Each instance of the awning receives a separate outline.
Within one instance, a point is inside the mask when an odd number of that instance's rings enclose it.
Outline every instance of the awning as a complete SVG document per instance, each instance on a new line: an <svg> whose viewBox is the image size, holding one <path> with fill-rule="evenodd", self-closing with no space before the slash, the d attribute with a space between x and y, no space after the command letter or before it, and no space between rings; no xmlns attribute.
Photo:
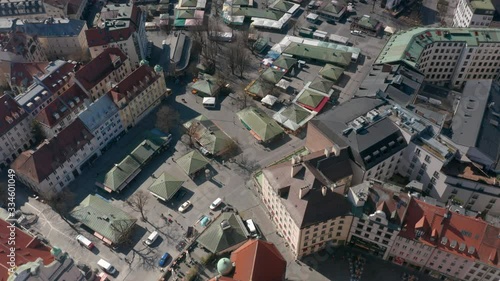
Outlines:
<svg viewBox="0 0 500 281"><path fill-rule="evenodd" d="M255 137L258 141L262 141L262 139L257 133L252 130L249 131L251 135Z"/></svg>

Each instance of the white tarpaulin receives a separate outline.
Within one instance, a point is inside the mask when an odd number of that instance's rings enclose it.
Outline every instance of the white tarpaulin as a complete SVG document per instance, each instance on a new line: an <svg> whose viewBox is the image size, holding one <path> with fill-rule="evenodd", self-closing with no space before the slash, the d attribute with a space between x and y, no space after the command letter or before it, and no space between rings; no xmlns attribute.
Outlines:
<svg viewBox="0 0 500 281"><path fill-rule="evenodd" d="M388 26L384 29L384 32L391 34L394 34L396 30L395 29L395 28Z"/></svg>
<svg viewBox="0 0 500 281"><path fill-rule="evenodd" d="M267 104L265 105L273 106L276 102L278 98L274 96L270 95L268 95L264 97L261 101L262 104Z"/></svg>
<svg viewBox="0 0 500 281"><path fill-rule="evenodd" d="M203 105L215 105L215 101L216 101L215 97L204 97L203 100Z"/></svg>

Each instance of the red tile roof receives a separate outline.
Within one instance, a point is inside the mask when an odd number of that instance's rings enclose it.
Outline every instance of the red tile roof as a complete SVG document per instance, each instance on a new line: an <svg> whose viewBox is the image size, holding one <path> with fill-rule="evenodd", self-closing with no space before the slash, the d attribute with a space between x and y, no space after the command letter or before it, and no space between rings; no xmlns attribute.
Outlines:
<svg viewBox="0 0 500 281"><path fill-rule="evenodd" d="M122 63L127 59L127 57L120 48L111 47L106 49L100 54L95 58L76 72L75 77L82 85L86 90L90 90L96 85L107 77L111 73L115 70L112 57L116 56L119 57Z"/></svg>
<svg viewBox="0 0 500 281"><path fill-rule="evenodd" d="M47 265L53 262L54 258L50 252L50 248L42 244L39 240L16 228L15 231L16 236L15 237L16 257L15 262L17 266L36 261L38 258L42 258L45 265ZM0 281L6 281L10 275L8 273L9 267L8 263L10 258L7 256L10 252L12 245L8 245L10 233L9 229L7 227L11 224L3 220L0 220Z"/></svg>
<svg viewBox="0 0 500 281"><path fill-rule="evenodd" d="M422 243L430 245L459 256L474 260L480 260L485 263L489 264L498 265L498 260L494 261L489 260L492 252L496 253L500 247L500 243L498 236L500 232L499 228L489 225L485 222L477 218L473 218L449 211L445 208L435 206L416 199L412 198L406 216L403 229L399 235L408 239L416 239L416 230L424 231L424 233L418 240ZM427 226L421 227L423 217L428 222ZM444 246L442 242L443 237L446 237L446 242ZM450 244L453 240L456 246L452 248ZM460 250L461 245L467 246L464 250ZM472 250L474 250L472 254L468 252Z"/></svg>
<svg viewBox="0 0 500 281"><path fill-rule="evenodd" d="M152 68L146 65L142 65L126 77L111 90L110 93L112 100L117 104L121 99L126 98L127 101L134 99L137 95L141 93L144 88L148 86L161 77L161 76L156 74ZM144 86L139 85L142 80ZM146 82L146 77L149 77L149 81ZM134 91L134 85L137 89L137 91ZM131 95L126 94L130 91Z"/></svg>
<svg viewBox="0 0 500 281"><path fill-rule="evenodd" d="M29 178L36 183L40 183L56 170L59 166L72 156L93 138L92 134L86 129L83 123L79 119L75 119L71 124L60 132L49 141L47 140L43 143L35 150L24 151L13 163L11 167L19 173Z"/></svg>
<svg viewBox="0 0 500 281"><path fill-rule="evenodd" d="M89 98L81 88L75 84L58 97L57 97L50 103L46 107L41 110L35 118L41 123L51 128L71 113L77 107L84 103L84 100ZM60 115L56 120L55 114ZM73 104L73 107L70 105Z"/></svg>
<svg viewBox="0 0 500 281"><path fill-rule="evenodd" d="M33 76L40 76L46 73L48 71L44 68L50 63L46 62L38 62L36 63L13 63L12 62L10 72L11 79L10 83L19 87L27 87L31 85L33 81Z"/></svg>
<svg viewBox="0 0 500 281"><path fill-rule="evenodd" d="M285 280L286 268L286 262L274 244L260 240L249 240L231 254L231 259L235 264L234 273L232 277L234 280L243 281L251 280L268 281L274 281Z"/></svg>
<svg viewBox="0 0 500 281"><path fill-rule="evenodd" d="M71 78L71 73L73 73L75 66L74 64L65 62L51 73L40 78L41 81L46 87L50 92L54 93L58 91L65 85L70 85L70 86L74 84L74 82Z"/></svg>
<svg viewBox="0 0 500 281"><path fill-rule="evenodd" d="M4 134L14 127L26 117L27 113L19 107L19 105L9 96L5 94L0 97L0 135Z"/></svg>

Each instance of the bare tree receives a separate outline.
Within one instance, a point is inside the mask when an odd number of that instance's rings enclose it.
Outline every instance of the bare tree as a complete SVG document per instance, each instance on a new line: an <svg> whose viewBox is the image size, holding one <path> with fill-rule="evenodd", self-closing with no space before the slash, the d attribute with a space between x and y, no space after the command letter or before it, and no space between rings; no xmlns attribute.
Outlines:
<svg viewBox="0 0 500 281"><path fill-rule="evenodd" d="M243 78L243 75L250 65L250 58L248 50L245 48L243 48L243 45L240 45L240 50L239 55L237 59L237 70L239 71L240 77L241 78Z"/></svg>
<svg viewBox="0 0 500 281"><path fill-rule="evenodd" d="M198 131L200 124L199 122L195 121L193 121L190 126L186 129L186 133L187 137L185 138L186 140L186 145L187 145L192 148L193 147L198 135Z"/></svg>
<svg viewBox="0 0 500 281"><path fill-rule="evenodd" d="M130 205L133 210L140 213L143 221L147 221L147 217L145 215L145 208L148 202L149 198L148 194L145 192L141 190L139 190L130 197L126 202Z"/></svg>
<svg viewBox="0 0 500 281"><path fill-rule="evenodd" d="M135 222L128 220L114 220L110 225L112 229L115 233L115 237L117 238L117 241L112 241L116 244L131 243L130 239L129 239L132 233L134 228Z"/></svg>
<svg viewBox="0 0 500 281"><path fill-rule="evenodd" d="M59 192L56 196L49 200L48 199L48 204L64 219L67 214L72 206L73 202L75 199L75 194L71 192L68 188L64 188L61 192Z"/></svg>
<svg viewBox="0 0 500 281"><path fill-rule="evenodd" d="M246 46L247 39L244 38L243 34L238 34L237 38L235 43L230 46L226 55L228 63L229 68L234 76L237 71L240 77L244 77L242 76L250 64L250 56Z"/></svg>
<svg viewBox="0 0 500 281"><path fill-rule="evenodd" d="M156 114L156 119L155 126L159 129L165 132L169 132L178 125L179 119L179 114L176 110L171 107L166 105L162 105L162 107L160 108Z"/></svg>

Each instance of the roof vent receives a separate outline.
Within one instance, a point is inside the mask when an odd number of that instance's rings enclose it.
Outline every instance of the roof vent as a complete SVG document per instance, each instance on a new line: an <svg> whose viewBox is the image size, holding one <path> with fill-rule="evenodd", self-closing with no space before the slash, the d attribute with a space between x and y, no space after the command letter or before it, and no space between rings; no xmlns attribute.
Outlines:
<svg viewBox="0 0 500 281"><path fill-rule="evenodd" d="M53 114L53 116L57 121L60 117L60 116L57 112Z"/></svg>
<svg viewBox="0 0 500 281"><path fill-rule="evenodd" d="M465 243L460 243L459 247L459 251L461 251L461 252L465 251L466 247Z"/></svg>
<svg viewBox="0 0 500 281"><path fill-rule="evenodd" d="M221 226L222 230L226 230L230 228L231 228L231 226L227 220L223 220L221 223Z"/></svg>

